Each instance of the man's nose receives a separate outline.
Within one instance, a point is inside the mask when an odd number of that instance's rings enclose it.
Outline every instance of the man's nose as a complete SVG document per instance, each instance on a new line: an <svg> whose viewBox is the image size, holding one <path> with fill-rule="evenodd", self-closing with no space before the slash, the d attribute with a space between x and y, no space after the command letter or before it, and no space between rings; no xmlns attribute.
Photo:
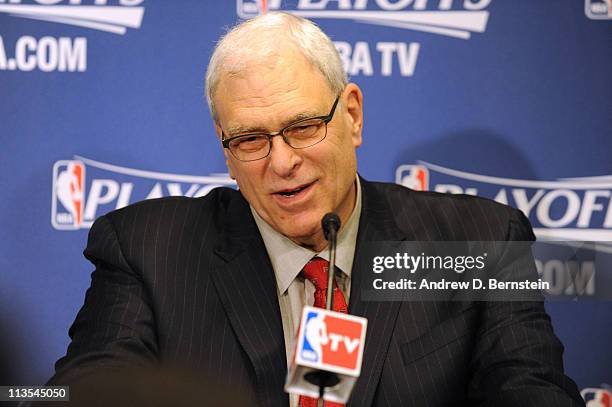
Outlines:
<svg viewBox="0 0 612 407"><path fill-rule="evenodd" d="M279 177L286 177L291 175L298 168L302 161L301 157L297 150L288 145L285 141L281 135L273 137L271 141L272 143L270 155L270 167Z"/></svg>

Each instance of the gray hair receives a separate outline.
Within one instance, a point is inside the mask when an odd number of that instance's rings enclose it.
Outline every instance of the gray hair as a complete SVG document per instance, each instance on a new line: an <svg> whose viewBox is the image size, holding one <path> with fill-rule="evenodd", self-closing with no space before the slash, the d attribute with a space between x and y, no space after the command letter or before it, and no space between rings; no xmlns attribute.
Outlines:
<svg viewBox="0 0 612 407"><path fill-rule="evenodd" d="M337 94L341 93L347 84L348 80L338 53L330 38L312 21L291 14L280 12L275 12L262 15L237 25L224 35L217 44L208 65L205 81L205 90L209 108L213 120L218 120L213 100L213 96L222 73L228 73L233 74L241 72L246 66L248 62L265 60L275 54L282 48L287 46L295 48L301 52L308 61L322 73L332 91Z"/></svg>

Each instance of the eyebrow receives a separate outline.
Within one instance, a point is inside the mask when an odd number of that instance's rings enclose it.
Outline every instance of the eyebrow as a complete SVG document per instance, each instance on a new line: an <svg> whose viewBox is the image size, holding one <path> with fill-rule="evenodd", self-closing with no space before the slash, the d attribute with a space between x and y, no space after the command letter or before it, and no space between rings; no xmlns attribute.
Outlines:
<svg viewBox="0 0 612 407"><path fill-rule="evenodd" d="M256 126L233 126L228 128L227 134L227 138L229 138L245 134L258 133L270 133L269 129L264 127ZM280 126L279 130L284 128L292 124L301 120L317 117L324 116L317 112L311 111L306 111L297 114L283 121Z"/></svg>

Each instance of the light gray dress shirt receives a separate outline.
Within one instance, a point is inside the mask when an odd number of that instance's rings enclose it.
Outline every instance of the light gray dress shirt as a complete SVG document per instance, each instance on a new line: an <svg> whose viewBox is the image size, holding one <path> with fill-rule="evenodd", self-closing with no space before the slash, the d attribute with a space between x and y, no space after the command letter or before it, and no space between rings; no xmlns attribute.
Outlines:
<svg viewBox="0 0 612 407"><path fill-rule="evenodd" d="M304 305L313 305L315 288L313 284L301 275L301 271L308 261L316 256L329 260L329 251L327 247L322 251L318 253L298 245L283 235L276 231L259 216L251 206L251 210L263 240L275 274L277 285L277 290L283 327L287 361L288 365L293 351L294 341ZM348 303L350 293L351 273L361 210L361 189L359 178L355 177L357 189L355 207L346 224L342 226L338 235L336 255L336 280ZM299 395L290 394L290 407L298 407Z"/></svg>

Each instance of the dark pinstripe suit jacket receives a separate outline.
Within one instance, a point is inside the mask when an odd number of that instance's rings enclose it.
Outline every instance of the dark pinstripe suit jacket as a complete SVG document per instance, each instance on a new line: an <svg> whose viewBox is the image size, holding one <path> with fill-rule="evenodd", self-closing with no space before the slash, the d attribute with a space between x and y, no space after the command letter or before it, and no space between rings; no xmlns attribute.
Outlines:
<svg viewBox="0 0 612 407"><path fill-rule="evenodd" d="M121 366L160 361L183 363L224 382L240 387L256 406L288 406L288 396L283 392L286 364L282 326L273 271L263 243L246 201L238 191L220 187L199 200L177 197L141 202L99 218L91 230L85 255L96 267L84 304L70 330L72 341L65 356L57 362L52 383L69 383L81 376L108 366ZM583 406L574 383L563 374L561 342L556 338L541 302L487 303L373 302L360 301L360 247L372 240L533 240L533 235L527 220L516 210L479 198L412 191L401 186L362 181L363 206L356 248L349 312L368 318L368 331L362 372L349 406L441 406L460 405L525 406Z"/></svg>

